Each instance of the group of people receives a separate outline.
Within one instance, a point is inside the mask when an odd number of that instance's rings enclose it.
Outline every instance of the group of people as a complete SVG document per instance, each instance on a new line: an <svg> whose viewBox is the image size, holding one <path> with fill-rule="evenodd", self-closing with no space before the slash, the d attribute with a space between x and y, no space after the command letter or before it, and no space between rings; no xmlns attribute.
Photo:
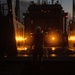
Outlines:
<svg viewBox="0 0 75 75"><path fill-rule="evenodd" d="M37 26L34 34L33 37L34 38L32 46L33 45L34 45L33 56L34 60L38 61L36 60L41 61L43 60L43 51L44 39L44 35L41 30L41 27L39 26Z"/></svg>

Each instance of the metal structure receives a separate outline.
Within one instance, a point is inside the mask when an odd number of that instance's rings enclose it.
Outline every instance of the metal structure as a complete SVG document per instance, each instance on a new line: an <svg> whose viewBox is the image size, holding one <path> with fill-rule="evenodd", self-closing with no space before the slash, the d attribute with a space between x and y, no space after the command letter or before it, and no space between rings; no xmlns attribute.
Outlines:
<svg viewBox="0 0 75 75"><path fill-rule="evenodd" d="M25 43L24 43L24 25L23 25L20 23L20 8L19 8L19 0L16 0L16 3L14 3L15 1L13 1L13 4L15 4L15 8L14 5L12 5L12 13L13 13L12 18L11 18L13 22L13 26L14 26L14 33L15 33L16 45L17 46L17 50L24 50ZM11 7L9 6L9 7ZM11 2L12 3L12 2ZM15 10L16 9L16 10Z"/></svg>
<svg viewBox="0 0 75 75"><path fill-rule="evenodd" d="M20 21L20 7L19 0L16 0L16 5L15 10L16 20Z"/></svg>
<svg viewBox="0 0 75 75"><path fill-rule="evenodd" d="M75 21L75 0L73 0L73 21Z"/></svg>
<svg viewBox="0 0 75 75"><path fill-rule="evenodd" d="M7 57L17 56L18 52L17 49L18 51L18 47L23 47L24 50L24 27L20 22L15 19L15 8L13 6L15 5L12 5L12 0L6 0L6 3L5 0L3 3L2 1L4 0L1 1L2 3L0 3L0 26L1 24L0 31L0 36L1 34L0 41L0 57L8 56ZM17 14L19 11L19 7L18 9L19 5L18 4L18 6L17 9L18 7ZM18 16L20 15L17 15L18 19L19 17Z"/></svg>
<svg viewBox="0 0 75 75"><path fill-rule="evenodd" d="M48 3L48 0L42 0L42 3Z"/></svg>
<svg viewBox="0 0 75 75"><path fill-rule="evenodd" d="M66 38L66 25L67 17L68 13L65 13L62 9L62 7L59 3L59 2L54 3L53 0L52 0L52 4L46 3L48 4L40 4L40 5L38 4L34 4L30 5L28 9L29 13L24 13L23 15L25 16L24 20L26 27L26 32L29 33L34 33L35 31L36 26L40 26L42 28L42 32L46 33L47 31L49 37L49 40L47 40L48 39L46 36L46 41L49 42L47 43L51 45L49 46L55 46L56 44L59 45L60 43L58 39L57 41L56 39L55 43L53 43L55 38L59 37L57 38L62 39L63 42L60 42L62 43L68 41L64 38ZM47 0L43 0L45 1ZM58 42L59 44L57 44ZM53 35L50 35L51 34Z"/></svg>
<svg viewBox="0 0 75 75"><path fill-rule="evenodd" d="M70 48L74 50L75 50L75 0L73 0L73 16L72 14L73 18L73 19L69 21L68 32L68 44L69 48Z"/></svg>
<svg viewBox="0 0 75 75"><path fill-rule="evenodd" d="M2 36L0 37L0 47L1 49L0 50L2 51L0 52L4 57L5 55L9 57L12 57L12 56L17 56L17 47L16 48L15 31L14 31L14 25L13 26L12 1L11 0L6 0L6 4L5 3L1 3L1 7L0 10L1 10L1 13L0 16L2 16L0 17L0 25L2 26L0 27L0 35ZM5 15L5 13L8 13ZM5 9L6 6L7 8ZM6 11L7 10L7 12ZM2 53L1 53L2 52Z"/></svg>

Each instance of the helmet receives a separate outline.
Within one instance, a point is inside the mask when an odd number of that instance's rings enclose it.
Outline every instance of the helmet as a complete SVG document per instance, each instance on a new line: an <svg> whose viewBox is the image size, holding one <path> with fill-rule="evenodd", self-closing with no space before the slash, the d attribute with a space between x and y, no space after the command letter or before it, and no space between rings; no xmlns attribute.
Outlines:
<svg viewBox="0 0 75 75"><path fill-rule="evenodd" d="M39 26L36 27L36 32L41 32L41 27Z"/></svg>
<svg viewBox="0 0 75 75"><path fill-rule="evenodd" d="M36 28L37 31L37 29L41 29L40 25L39 27L38 25Z"/></svg>

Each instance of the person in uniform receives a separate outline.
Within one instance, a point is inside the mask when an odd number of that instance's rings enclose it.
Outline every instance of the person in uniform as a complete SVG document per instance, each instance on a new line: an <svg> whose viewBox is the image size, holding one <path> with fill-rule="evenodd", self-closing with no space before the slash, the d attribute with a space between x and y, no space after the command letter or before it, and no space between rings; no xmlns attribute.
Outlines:
<svg viewBox="0 0 75 75"><path fill-rule="evenodd" d="M33 36L33 41L34 39L33 44L34 45L33 56L34 60L37 60L42 61L43 57L43 51L44 39L44 35L42 31L41 32L41 27L39 26L37 26L35 32Z"/></svg>

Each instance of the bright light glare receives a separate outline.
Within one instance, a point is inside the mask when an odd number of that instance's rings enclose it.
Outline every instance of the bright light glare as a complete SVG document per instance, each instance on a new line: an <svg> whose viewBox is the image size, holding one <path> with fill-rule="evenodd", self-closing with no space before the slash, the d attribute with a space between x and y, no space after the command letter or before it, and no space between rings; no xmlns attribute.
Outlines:
<svg viewBox="0 0 75 75"><path fill-rule="evenodd" d="M68 39L74 41L75 40L75 36L72 36Z"/></svg>
<svg viewBox="0 0 75 75"><path fill-rule="evenodd" d="M22 37L16 37L16 41L24 41L24 38Z"/></svg>
<svg viewBox="0 0 75 75"><path fill-rule="evenodd" d="M19 51L24 50L24 47L17 47L18 52Z"/></svg>
<svg viewBox="0 0 75 75"><path fill-rule="evenodd" d="M62 35L57 32L50 32L47 37L47 43L51 45L49 46L54 46L59 45L61 41L59 40L62 39L61 36Z"/></svg>
<svg viewBox="0 0 75 75"><path fill-rule="evenodd" d="M27 47L25 47L25 50L27 50Z"/></svg>
<svg viewBox="0 0 75 75"><path fill-rule="evenodd" d="M51 54L52 57L56 57L58 55L54 54Z"/></svg>
<svg viewBox="0 0 75 75"><path fill-rule="evenodd" d="M55 40L54 36L53 38L52 36L52 40Z"/></svg>
<svg viewBox="0 0 75 75"><path fill-rule="evenodd" d="M23 38L26 40L27 40L27 38Z"/></svg>
<svg viewBox="0 0 75 75"><path fill-rule="evenodd" d="M20 55L20 54L17 56L22 56L27 57L30 56L26 54L22 55L24 54Z"/></svg>
<svg viewBox="0 0 75 75"><path fill-rule="evenodd" d="M54 47L52 47L53 52L56 48Z"/></svg>

